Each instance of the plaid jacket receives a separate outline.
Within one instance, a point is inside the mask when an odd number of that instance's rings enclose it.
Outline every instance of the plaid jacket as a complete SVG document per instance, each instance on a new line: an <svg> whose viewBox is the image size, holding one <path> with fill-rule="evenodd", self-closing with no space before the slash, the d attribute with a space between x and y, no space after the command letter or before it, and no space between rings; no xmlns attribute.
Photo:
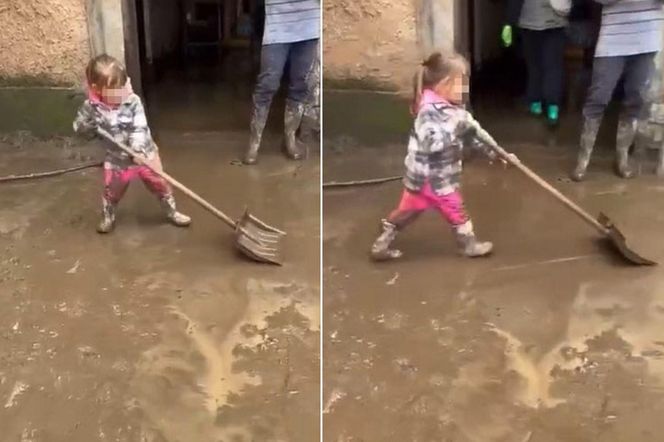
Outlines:
<svg viewBox="0 0 664 442"><path fill-rule="evenodd" d="M150 159L157 153L157 147L153 141L142 102L139 96L132 93L118 108L112 108L96 100L87 99L80 108L73 124L73 128L77 133L94 134L97 127L104 129L118 141L127 145L138 155ZM126 167L133 164L132 159L110 142L103 140L107 152L106 162L111 165L119 167Z"/></svg>
<svg viewBox="0 0 664 442"><path fill-rule="evenodd" d="M460 106L456 106L446 103L432 103L423 105L415 120L410 136L408 146L408 153L405 160L406 172L404 179L404 184L409 191L419 192L426 183L430 184L434 192L438 195L446 195L459 189L463 163L463 148L467 145L486 154L490 159L495 159L496 154L489 146L483 143L474 136L474 131L469 124L473 119L472 115Z"/></svg>

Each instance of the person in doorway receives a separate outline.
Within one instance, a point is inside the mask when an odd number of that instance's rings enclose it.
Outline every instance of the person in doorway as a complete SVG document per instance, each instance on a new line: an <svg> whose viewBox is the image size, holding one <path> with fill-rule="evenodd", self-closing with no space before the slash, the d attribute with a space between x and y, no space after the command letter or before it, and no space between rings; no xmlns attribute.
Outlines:
<svg viewBox="0 0 664 442"><path fill-rule="evenodd" d="M436 209L448 222L455 233L460 252L467 257L478 257L490 254L493 248L492 243L479 241L475 235L472 221L465 210L460 188L463 150L466 145L483 152L491 159L496 159L496 154L489 145L474 137L475 128L480 126L463 107L464 97L468 91L468 65L465 59L457 54L446 55L435 53L424 61L415 79L415 91L412 109L417 111L408 146L408 152L405 162L404 190L398 207L382 223L382 232L373 245L371 251L372 258L379 261L399 258L403 255L399 250L391 248L398 232L402 230L427 209Z"/></svg>
<svg viewBox="0 0 664 442"><path fill-rule="evenodd" d="M102 219L97 229L98 233L108 233L113 230L116 218L116 207L125 193L130 182L136 179L142 180L145 185L159 200L168 220L176 226L185 227L191 223L191 218L177 211L173 193L168 183L150 169L162 170L158 149L152 138L141 99L133 91L125 69L118 60L105 54L97 57L90 61L86 70L88 97L79 109L73 125L74 132L95 135L98 128L105 130L117 140L129 146L135 154L132 158L108 141L103 141L106 151L106 157L104 163L104 190L102 198Z"/></svg>
<svg viewBox="0 0 664 442"><path fill-rule="evenodd" d="M289 81L284 120L285 148L290 159L298 160L302 159L303 153L298 143L297 132L300 126L308 93L307 78L317 53L320 30L320 0L265 0L265 23L261 56L261 67L253 97L253 108L251 117L249 146L243 159L244 164L252 165L256 163L263 133L267 120L272 99L279 88L285 67L289 66L288 77Z"/></svg>
<svg viewBox="0 0 664 442"><path fill-rule="evenodd" d="M592 81L583 111L584 122L580 142L580 149L575 170L570 174L573 180L580 181L584 179L605 110L612 98L619 79L624 78L624 96L617 130L616 147L617 156L616 169L618 176L626 179L634 177L634 172L629 163L629 151L635 139L638 121L646 109L644 101L654 69L654 58L656 53L662 49L662 23L664 19L663 0L594 0L603 5L600 32L594 59Z"/></svg>
<svg viewBox="0 0 664 442"><path fill-rule="evenodd" d="M560 106L563 95L564 59L567 19L563 12L554 9L550 0L508 0L507 13L507 23L503 28L502 35L503 43L508 47L512 45L513 39L513 27L518 27L522 38L528 73L527 90L527 97L530 113L537 116L543 115L545 109L547 121L552 125L556 125L559 120Z"/></svg>

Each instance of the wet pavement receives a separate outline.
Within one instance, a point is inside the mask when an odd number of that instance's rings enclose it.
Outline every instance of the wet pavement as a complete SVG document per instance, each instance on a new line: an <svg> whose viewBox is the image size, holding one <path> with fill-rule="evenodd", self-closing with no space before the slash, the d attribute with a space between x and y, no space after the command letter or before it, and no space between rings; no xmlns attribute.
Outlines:
<svg viewBox="0 0 664 442"><path fill-rule="evenodd" d="M479 156L466 164L464 195L479 236L495 242L496 253L488 259L469 260L458 257L450 230L434 213L425 216L401 235L396 243L405 255L399 262L376 264L368 260L368 251L378 232L379 221L397 204L401 189L400 182L361 188L324 191L323 405L325 441L584 442L662 441L660 418L664 409L664 273L661 267L639 268L627 266L598 239L597 233L516 171L489 164ZM510 109L479 109L478 118L508 150L594 214L604 210L618 224L636 251L661 262L664 256L659 239L664 232L662 205L664 182L654 177L654 157L644 163L641 177L627 183L612 175L611 117L592 163L587 183L573 184L566 177L574 162L579 116L567 115L559 132L548 132L540 123ZM392 128L409 126L406 105L394 97L328 93L325 98L325 181L371 178L401 174L407 133ZM370 116L362 109L378 109Z"/></svg>
<svg viewBox="0 0 664 442"><path fill-rule="evenodd" d="M233 216L239 216L247 204L255 215L287 231L283 268L255 264L238 255L232 245L232 230L180 194L179 207L195 219L191 229L178 229L163 222L159 206L138 182L131 186L120 207L118 225L113 235L101 236L95 232L100 202L100 171L96 169L45 180L2 185L0 196L0 436L1 441L42 442L139 441L146 442L235 441L317 441L319 432L319 156L316 148L304 163L289 162L278 152L279 134L268 133L260 165L249 169L235 163L248 137L243 129L212 130L208 127L169 126L175 115L167 113L156 130L166 170ZM63 138L40 141L25 135L0 142L0 176L63 167L100 156L94 149ZM172 112L186 113L186 107Z"/></svg>

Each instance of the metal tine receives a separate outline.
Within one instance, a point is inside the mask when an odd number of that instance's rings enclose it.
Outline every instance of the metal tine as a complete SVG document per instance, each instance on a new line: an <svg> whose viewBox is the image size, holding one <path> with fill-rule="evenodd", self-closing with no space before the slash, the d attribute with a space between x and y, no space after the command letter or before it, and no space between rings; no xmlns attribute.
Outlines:
<svg viewBox="0 0 664 442"><path fill-rule="evenodd" d="M278 239L273 241L262 238L253 238L245 235L245 236L248 240L252 241L252 243L266 247L270 246L274 246L278 244L279 243Z"/></svg>
<svg viewBox="0 0 664 442"><path fill-rule="evenodd" d="M276 232L265 228L259 224L258 224L251 222L246 222L248 223L243 223L243 227L250 228L265 235L271 235L269 236L280 237L284 235L279 232Z"/></svg>
<svg viewBox="0 0 664 442"><path fill-rule="evenodd" d="M271 251L275 251L279 249L274 247L270 247L264 243L262 242L256 242L245 236L246 240L252 241L251 242L251 246L254 247L263 249ZM244 238L240 238L241 241Z"/></svg>
<svg viewBox="0 0 664 442"><path fill-rule="evenodd" d="M285 232L267 224L254 216L247 211L245 211L245 216L246 214L247 218L251 220L263 228L268 230L282 235L286 235L286 232Z"/></svg>
<svg viewBox="0 0 664 442"><path fill-rule="evenodd" d="M272 234L268 234L256 229L248 229L253 235L258 237L260 239L264 239L268 241L275 242L279 241L280 237Z"/></svg>
<svg viewBox="0 0 664 442"><path fill-rule="evenodd" d="M274 244L276 244L280 242L280 238L278 237L273 237L264 235L258 232L250 232L253 234L247 237L255 242L264 242Z"/></svg>

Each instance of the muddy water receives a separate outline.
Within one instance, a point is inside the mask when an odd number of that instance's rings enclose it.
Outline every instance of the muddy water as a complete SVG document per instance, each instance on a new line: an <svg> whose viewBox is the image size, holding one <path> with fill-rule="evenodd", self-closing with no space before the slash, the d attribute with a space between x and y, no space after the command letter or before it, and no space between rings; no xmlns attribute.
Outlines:
<svg viewBox="0 0 664 442"><path fill-rule="evenodd" d="M3 339L0 360L0 439L25 442L78 441L310 441L318 438L319 247L318 158L315 148L309 161L297 164L285 160L278 150L278 134L269 134L261 165L252 169L234 165L247 137L242 131L190 131L160 126L156 129L166 170L236 217L247 204L254 214L288 231L284 268L262 266L246 261L233 250L231 230L181 196L179 207L195 219L192 228L182 230L163 223L158 205L139 183L131 187L121 206L116 232L104 237L94 233L99 207L100 177L97 170L50 179L3 186L0 195L0 333ZM0 175L59 167L98 156L94 150L60 140L1 143Z"/></svg>
<svg viewBox="0 0 664 442"><path fill-rule="evenodd" d="M514 171L490 165L478 157L467 163L463 190L479 235L495 242L496 254L487 260L469 261L457 257L449 229L433 214L424 217L397 239L404 256L400 262L377 265L368 261L368 250L378 231L378 221L399 201L399 182L367 188L326 191L324 195L324 418L326 441L459 441L478 442L659 441L664 400L663 378L664 344L662 283L664 274L660 268L628 268L598 241L594 232ZM482 122L527 164L593 212L606 211L626 233L631 244L642 253L661 261L664 257L658 239L662 234L659 204L664 184L651 175L653 162L643 163L644 175L631 182L620 181L611 174L611 141L606 135L593 162L587 183L576 185L564 178L573 163L578 118L568 116L555 134L513 111L484 108L477 112ZM332 112L329 102L343 103L346 117L364 132L354 133L339 124L335 132L326 132L324 177L328 180L367 178L401 174L405 143L385 138L375 117L349 113L357 100L369 106L372 96L344 96L326 100L326 120ZM377 97L373 104L385 104L386 97Z"/></svg>

